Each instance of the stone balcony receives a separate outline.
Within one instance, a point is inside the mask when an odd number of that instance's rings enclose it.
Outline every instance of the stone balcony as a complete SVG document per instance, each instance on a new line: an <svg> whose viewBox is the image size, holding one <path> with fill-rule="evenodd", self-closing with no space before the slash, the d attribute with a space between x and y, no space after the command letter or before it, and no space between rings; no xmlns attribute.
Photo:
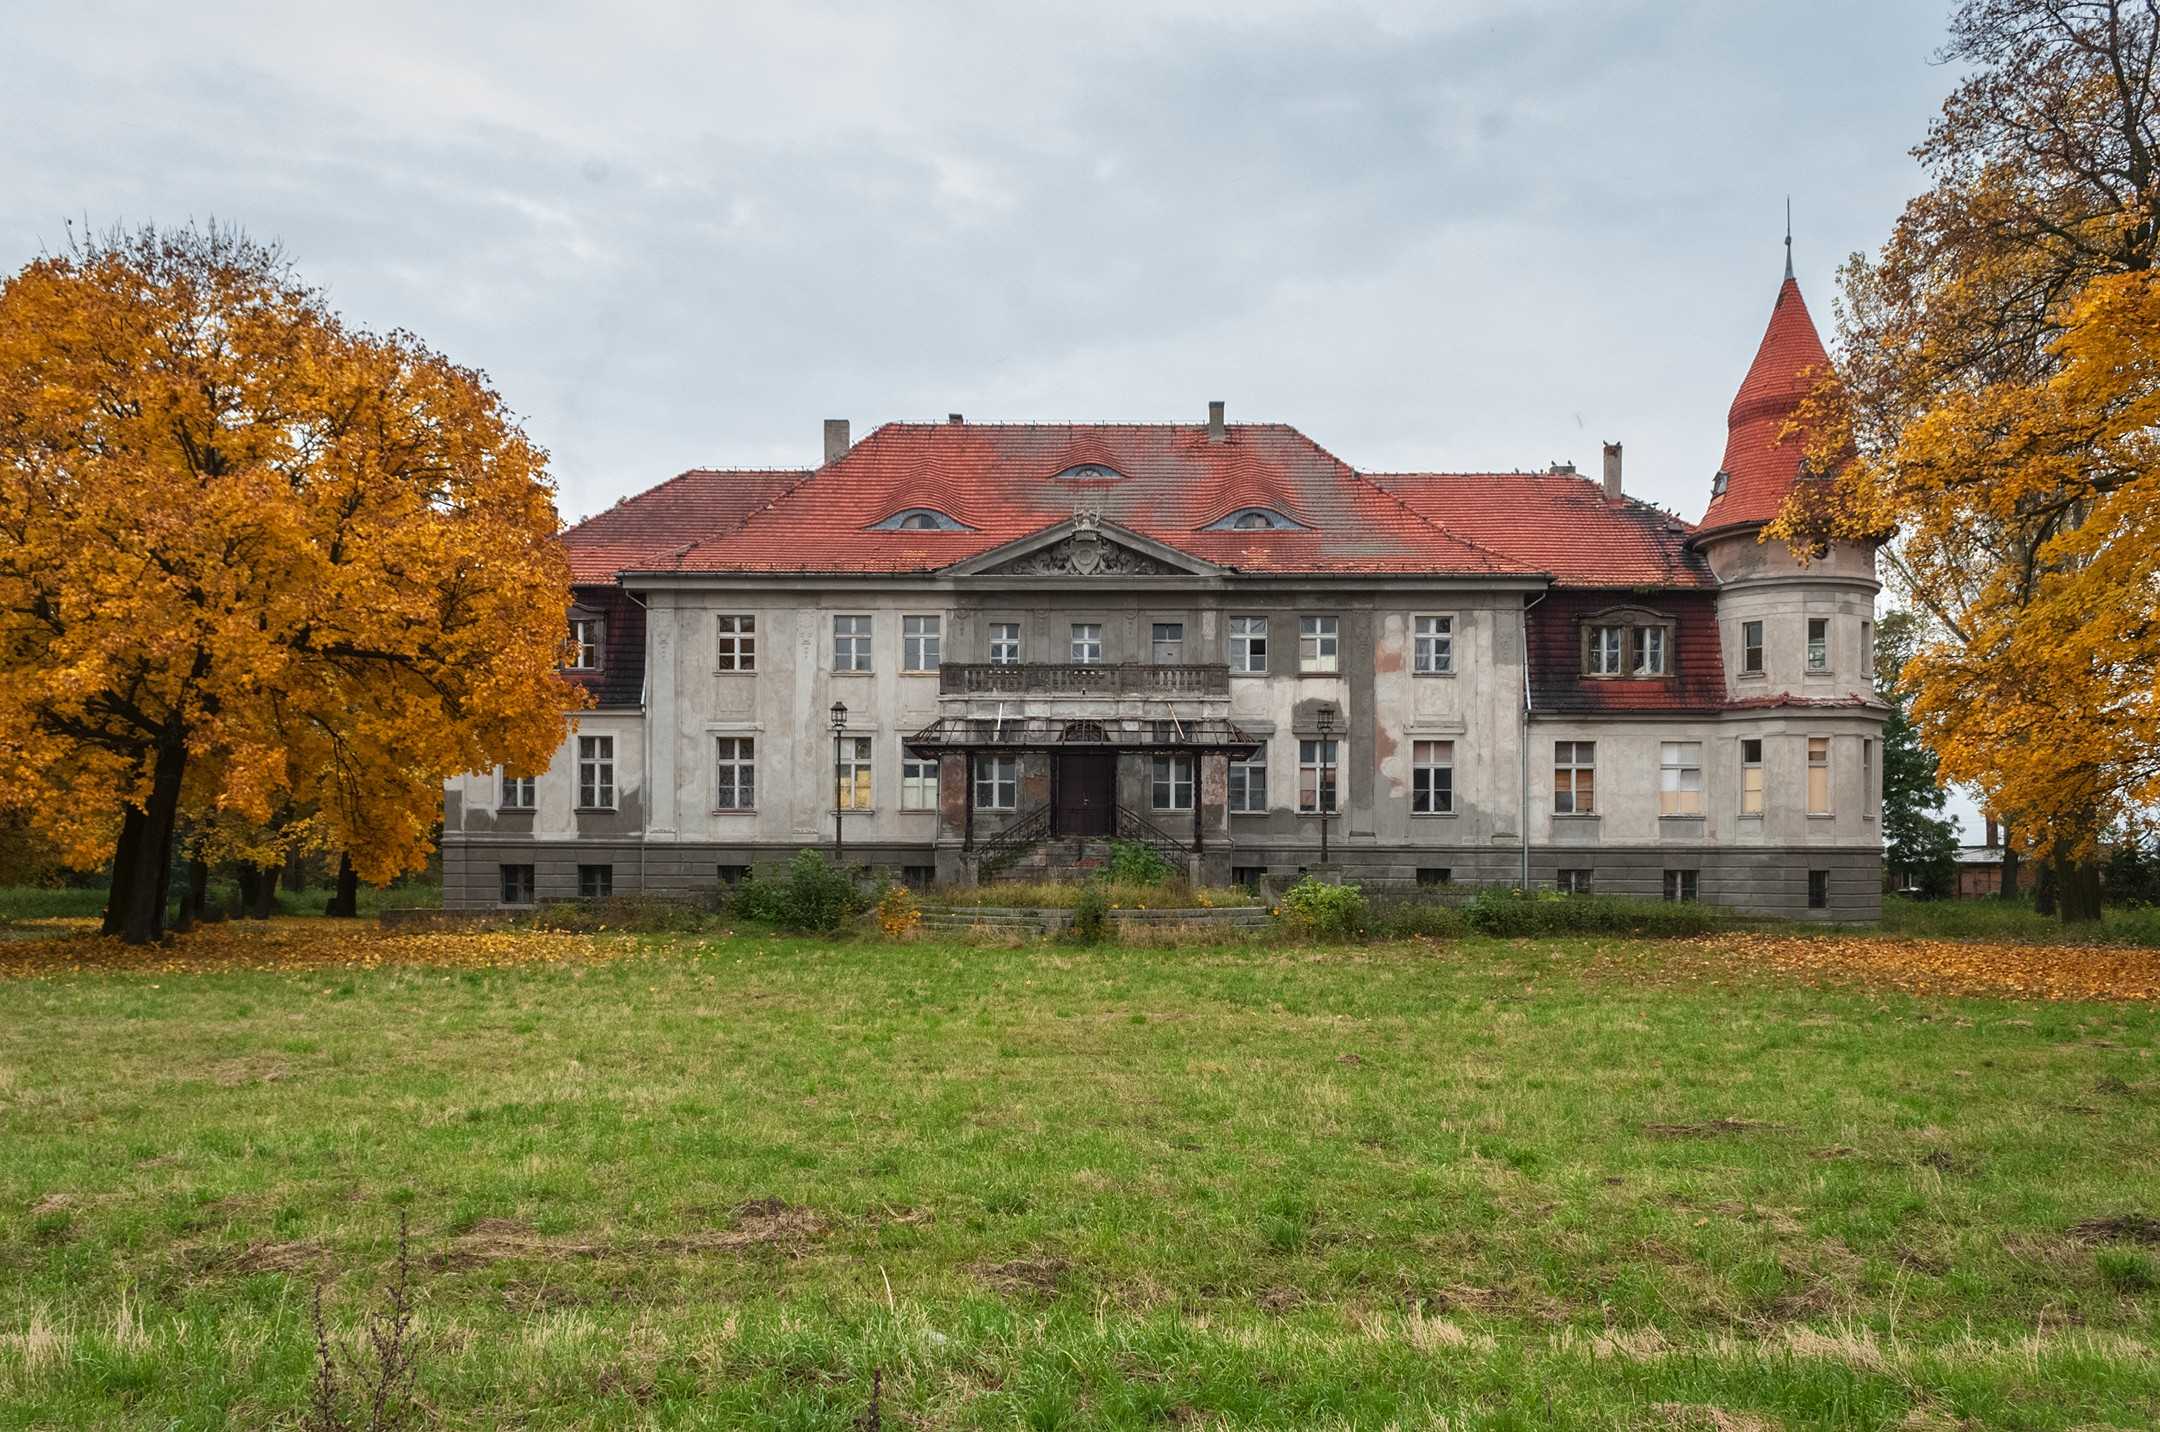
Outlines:
<svg viewBox="0 0 2160 1432"><path fill-rule="evenodd" d="M1229 691L1229 669L1225 664L1160 665L1139 663L1091 664L1066 663L946 663L939 668L941 697L1022 697L1140 699L1144 700L1226 698Z"/></svg>

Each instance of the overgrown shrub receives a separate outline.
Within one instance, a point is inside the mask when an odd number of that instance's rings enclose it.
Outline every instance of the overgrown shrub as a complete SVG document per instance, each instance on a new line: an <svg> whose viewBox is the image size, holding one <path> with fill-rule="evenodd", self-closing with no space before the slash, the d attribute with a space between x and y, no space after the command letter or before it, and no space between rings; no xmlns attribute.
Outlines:
<svg viewBox="0 0 2160 1432"><path fill-rule="evenodd" d="M692 903L649 894L628 894L592 900L554 903L542 907L530 917L531 928L564 933L591 933L604 930L634 933L690 933L705 928L710 917Z"/></svg>
<svg viewBox="0 0 2160 1432"><path fill-rule="evenodd" d="M1166 883L1179 873L1157 850L1144 842L1121 840L1111 841L1108 874L1110 881L1119 884L1151 885Z"/></svg>
<svg viewBox="0 0 2160 1432"><path fill-rule="evenodd" d="M1370 903L1366 926L1374 937L1393 939L1460 937L1470 929L1462 911L1456 904L1425 896L1395 896L1378 898Z"/></svg>
<svg viewBox="0 0 2160 1432"><path fill-rule="evenodd" d="M1503 887L1486 887L1463 907L1462 914L1469 927L1482 934L1505 936L1588 933L1639 934L1661 936L1677 936L1709 933L1732 926L1734 917L1716 907L1690 901L1666 902L1614 896L1564 894L1552 891L1527 892Z"/></svg>
<svg viewBox="0 0 2160 1432"><path fill-rule="evenodd" d="M1362 933L1367 926L1368 906L1361 889L1355 885L1326 883L1307 876L1284 893L1276 909L1277 916L1292 934L1307 938L1346 939Z"/></svg>
<svg viewBox="0 0 2160 1432"><path fill-rule="evenodd" d="M832 933L861 911L862 902L852 879L818 850L806 849L798 852L780 877L753 875L739 883L734 908L741 917L766 921L800 933Z"/></svg>
<svg viewBox="0 0 2160 1432"><path fill-rule="evenodd" d="M880 930L888 939L903 939L911 937L921 926L921 907L912 890L903 884L889 883L884 889L876 905L876 914Z"/></svg>
<svg viewBox="0 0 2160 1432"><path fill-rule="evenodd" d="M1108 915L1110 904L1107 892L1100 883L1091 881L1082 888L1073 906L1073 916L1070 928L1073 938L1084 943L1093 944L1103 942L1108 932Z"/></svg>

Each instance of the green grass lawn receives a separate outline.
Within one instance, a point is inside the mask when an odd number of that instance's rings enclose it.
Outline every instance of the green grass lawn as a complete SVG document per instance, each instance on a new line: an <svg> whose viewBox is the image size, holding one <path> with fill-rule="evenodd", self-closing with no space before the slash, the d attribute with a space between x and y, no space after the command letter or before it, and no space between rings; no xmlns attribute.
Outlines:
<svg viewBox="0 0 2160 1432"><path fill-rule="evenodd" d="M2149 1427L2160 1423L2159 1233L2160 1015L2153 1007L1959 1000L1594 973L1594 941L1162 951L661 939L616 963L0 980L0 1428L296 1426L311 1365L309 1290L322 1275L333 1326L352 1328L386 1275L401 1207L413 1220L425 1404L444 1426L848 1427L881 1375L884 1426Z"/></svg>

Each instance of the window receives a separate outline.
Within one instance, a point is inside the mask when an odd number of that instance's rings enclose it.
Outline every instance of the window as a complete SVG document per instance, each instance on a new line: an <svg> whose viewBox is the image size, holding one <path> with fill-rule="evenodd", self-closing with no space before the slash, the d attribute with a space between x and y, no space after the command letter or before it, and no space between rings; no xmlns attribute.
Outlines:
<svg viewBox="0 0 2160 1432"><path fill-rule="evenodd" d="M1827 815L1831 813L1830 739L1821 737L1809 737L1807 745L1807 775L1808 815Z"/></svg>
<svg viewBox="0 0 2160 1432"><path fill-rule="evenodd" d="M1874 751L1875 743L1872 738L1863 738L1861 747L1862 789L1863 795L1862 810L1865 817L1872 820L1877 806L1877 795L1874 770Z"/></svg>
<svg viewBox="0 0 2160 1432"><path fill-rule="evenodd" d="M901 882L912 889L927 889L935 883L936 877L935 865L903 865L901 869Z"/></svg>
<svg viewBox="0 0 2160 1432"><path fill-rule="evenodd" d="M1095 623L1076 623L1071 625L1070 660L1077 664L1100 664L1103 659L1102 625Z"/></svg>
<svg viewBox="0 0 2160 1432"><path fill-rule="evenodd" d="M908 672L934 672L939 669L941 656L941 616L919 615L902 617L903 648L902 655L902 670Z"/></svg>
<svg viewBox="0 0 2160 1432"><path fill-rule="evenodd" d="M724 887L735 887L751 875L751 866L744 864L720 864L715 867L719 884Z"/></svg>
<svg viewBox="0 0 2160 1432"><path fill-rule="evenodd" d="M1826 672L1830 669L1828 637L1828 618L1808 618L1807 623L1807 671L1814 673Z"/></svg>
<svg viewBox="0 0 2160 1432"><path fill-rule="evenodd" d="M1337 807L1337 772L1339 765L1340 744L1337 740L1301 739L1299 743L1299 810L1306 813L1333 812Z"/></svg>
<svg viewBox="0 0 2160 1432"><path fill-rule="evenodd" d="M1874 637L1873 639L1874 625L1871 621L1863 621L1860 625L1860 667L1862 674L1872 676L1875 671Z"/></svg>
<svg viewBox="0 0 2160 1432"><path fill-rule="evenodd" d="M903 748L901 760L901 782L900 807L904 810L930 810L936 808L938 800L939 764L936 759L921 759L911 755Z"/></svg>
<svg viewBox="0 0 2160 1432"><path fill-rule="evenodd" d="M1151 809L1158 811L1184 811L1192 809L1194 796L1193 759L1188 755L1157 755L1152 758Z"/></svg>
<svg viewBox="0 0 2160 1432"><path fill-rule="evenodd" d="M1266 876L1266 867L1232 866L1231 884L1256 891Z"/></svg>
<svg viewBox="0 0 2160 1432"><path fill-rule="evenodd" d="M1700 816L1704 814L1704 789L1700 742L1661 742L1661 775L1659 812L1661 816Z"/></svg>
<svg viewBox="0 0 2160 1432"><path fill-rule="evenodd" d="M1268 670L1268 618L1261 616L1232 616L1229 622L1229 663L1232 673L1262 674Z"/></svg>
<svg viewBox="0 0 2160 1432"><path fill-rule="evenodd" d="M501 779L499 807L505 810L532 810L536 802L535 777L514 777L505 773Z"/></svg>
<svg viewBox="0 0 2160 1432"><path fill-rule="evenodd" d="M1231 513L1209 525L1205 530L1215 531L1228 530L1250 531L1263 530L1299 530L1300 524L1281 513L1268 508L1244 508Z"/></svg>
<svg viewBox="0 0 2160 1432"><path fill-rule="evenodd" d="M1667 671L1667 632L1663 626L1638 626L1633 629L1633 674L1638 677L1662 676Z"/></svg>
<svg viewBox="0 0 2160 1432"><path fill-rule="evenodd" d="M1416 870L1416 884L1422 887L1448 886L1452 883L1452 868L1429 868L1421 867Z"/></svg>
<svg viewBox="0 0 2160 1432"><path fill-rule="evenodd" d="M1553 813L1557 815L1586 815L1594 813L1595 743L1586 741L1557 741L1555 745L1555 758Z"/></svg>
<svg viewBox="0 0 2160 1432"><path fill-rule="evenodd" d="M1010 811L1017 807L1017 756L1005 755L978 757L975 776L974 803L978 810Z"/></svg>
<svg viewBox="0 0 2160 1432"><path fill-rule="evenodd" d="M1339 629L1338 618L1331 616L1300 617L1299 653L1301 671L1331 673L1339 670Z"/></svg>
<svg viewBox="0 0 2160 1432"><path fill-rule="evenodd" d="M1153 623L1152 628L1151 653L1153 663L1159 665L1175 665L1182 662L1182 650L1184 635L1183 623Z"/></svg>
<svg viewBox="0 0 2160 1432"><path fill-rule="evenodd" d="M1809 870L1808 875L1808 886L1807 903L1809 909L1827 909L1829 902L1829 870Z"/></svg>
<svg viewBox="0 0 2160 1432"><path fill-rule="evenodd" d="M530 864L504 864L499 867L500 879L500 902L505 905L522 906L534 903L534 866Z"/></svg>
<svg viewBox="0 0 2160 1432"><path fill-rule="evenodd" d="M1228 768L1228 808L1231 813L1262 813L1268 809L1268 772L1265 748L1245 760L1230 762Z"/></svg>
<svg viewBox="0 0 2160 1432"><path fill-rule="evenodd" d="M1740 743L1741 761L1741 787L1740 814L1744 816L1761 816L1764 812L1765 789L1764 784L1763 741L1759 739L1742 739Z"/></svg>
<svg viewBox="0 0 2160 1432"><path fill-rule="evenodd" d="M833 618L834 642L833 669L837 672L866 672L871 670L873 619L870 615L844 615Z"/></svg>
<svg viewBox="0 0 2160 1432"><path fill-rule="evenodd" d="M1693 869L1664 871L1664 899L1668 902L1692 902L1698 899L1699 872Z"/></svg>
<svg viewBox="0 0 2160 1432"><path fill-rule="evenodd" d="M866 736L844 736L839 739L838 764L836 774L836 792L839 810L868 810L873 808L874 782L873 738Z"/></svg>
<svg viewBox="0 0 2160 1432"><path fill-rule="evenodd" d="M755 808L755 782L754 737L721 736L716 738L716 786L715 809L719 811L751 810Z"/></svg>
<svg viewBox="0 0 2160 1432"><path fill-rule="evenodd" d="M611 897L613 892L612 865L604 864L580 864L578 868L579 894L581 899L601 899Z"/></svg>
<svg viewBox="0 0 2160 1432"><path fill-rule="evenodd" d="M1591 675L1621 675L1626 633L1626 628L1619 626L1597 626L1590 629L1588 646L1587 669Z"/></svg>
<svg viewBox="0 0 2160 1432"><path fill-rule="evenodd" d="M754 615L740 614L724 614L716 616L716 670L723 672L751 672L756 670L756 628Z"/></svg>
<svg viewBox="0 0 2160 1432"><path fill-rule="evenodd" d="M1453 812L1452 786L1453 742L1440 740L1413 741L1412 786L1412 812L1419 814L1448 814Z"/></svg>
<svg viewBox="0 0 2160 1432"><path fill-rule="evenodd" d="M1021 661L1021 628L1018 622L1003 622L990 624L989 659L991 663L1004 665L1017 664Z"/></svg>
<svg viewBox="0 0 2160 1432"><path fill-rule="evenodd" d="M614 773L614 745L612 736L580 736L578 740L578 769L577 804L582 809L613 809L616 803Z"/></svg>
<svg viewBox="0 0 2160 1432"><path fill-rule="evenodd" d="M1730 474L1722 469L1714 473L1712 482L1713 497L1721 496L1727 491L1730 479Z"/></svg>
<svg viewBox="0 0 2160 1432"><path fill-rule="evenodd" d="M942 512L925 508L913 508L896 513L871 526L869 530L894 531L925 531L960 532L972 530L956 519Z"/></svg>
<svg viewBox="0 0 2160 1432"><path fill-rule="evenodd" d="M604 629L603 621L596 617L573 617L570 621L571 656L569 670L595 671L600 668Z"/></svg>
<svg viewBox="0 0 2160 1432"><path fill-rule="evenodd" d="M1414 644L1414 671L1418 674L1446 674L1452 672L1452 618L1445 616L1420 616L1415 619Z"/></svg>
<svg viewBox="0 0 2160 1432"><path fill-rule="evenodd" d="M1758 620L1742 622L1742 640L1741 667L1743 672L1749 674L1760 674L1764 672L1764 623Z"/></svg>
<svg viewBox="0 0 2160 1432"><path fill-rule="evenodd" d="M1583 895L1590 894L1592 889L1592 873L1591 869L1572 868L1557 870L1555 888L1564 893Z"/></svg>

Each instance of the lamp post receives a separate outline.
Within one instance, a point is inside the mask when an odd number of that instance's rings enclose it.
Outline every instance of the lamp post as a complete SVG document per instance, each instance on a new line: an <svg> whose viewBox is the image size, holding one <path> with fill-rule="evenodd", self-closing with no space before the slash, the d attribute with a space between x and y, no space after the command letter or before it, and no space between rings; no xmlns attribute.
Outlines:
<svg viewBox="0 0 2160 1432"><path fill-rule="evenodd" d="M841 744L844 738L847 709L844 702L836 701L831 708L831 720L834 740L835 820L835 865L844 865L843 792L842 788L843 770L841 755Z"/></svg>
<svg viewBox="0 0 2160 1432"><path fill-rule="evenodd" d="M1320 816L1321 862L1324 868L1329 862L1329 825L1332 803L1332 732L1334 727L1335 709L1331 704L1322 704L1315 713L1315 728L1319 734L1318 767L1316 798Z"/></svg>

